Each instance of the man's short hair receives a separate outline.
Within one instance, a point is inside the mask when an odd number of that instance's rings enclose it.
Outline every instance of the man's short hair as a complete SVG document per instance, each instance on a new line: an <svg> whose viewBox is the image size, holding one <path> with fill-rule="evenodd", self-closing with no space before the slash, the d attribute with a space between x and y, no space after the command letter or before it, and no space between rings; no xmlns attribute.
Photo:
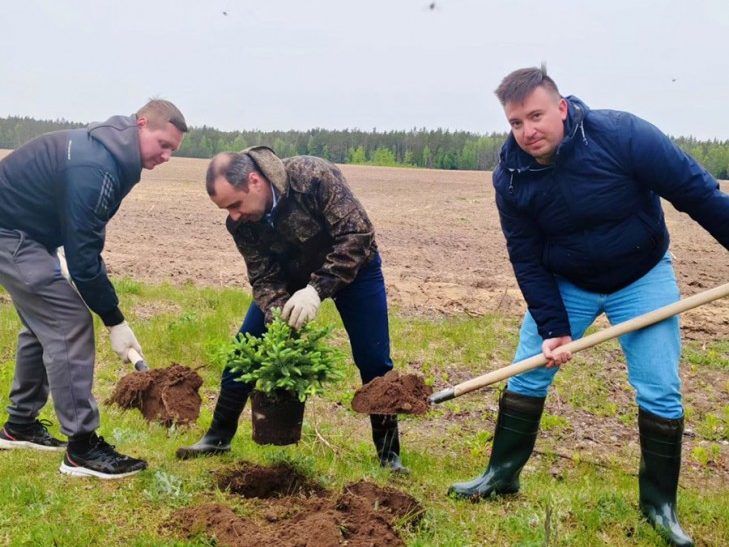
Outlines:
<svg viewBox="0 0 729 547"><path fill-rule="evenodd" d="M249 174L253 172L260 173L256 167L255 163L249 155L244 153L222 152L215 156L209 164L206 176L206 189L209 196L215 196L215 182L220 176L224 176L227 181L234 187L238 189L243 189L247 187Z"/></svg>
<svg viewBox="0 0 729 547"><path fill-rule="evenodd" d="M514 71L505 77L495 92L495 93L503 107L508 103L521 103L538 87L543 87L548 91L552 92L557 98L561 97L555 81L547 75L546 66L543 64L539 67L522 68Z"/></svg>
<svg viewBox="0 0 729 547"><path fill-rule="evenodd" d="M163 99L152 99L136 112L137 118L142 117L146 117L149 121L151 126L156 129L160 128L169 122L181 132L185 133L189 131L184 117L180 110L171 102Z"/></svg>

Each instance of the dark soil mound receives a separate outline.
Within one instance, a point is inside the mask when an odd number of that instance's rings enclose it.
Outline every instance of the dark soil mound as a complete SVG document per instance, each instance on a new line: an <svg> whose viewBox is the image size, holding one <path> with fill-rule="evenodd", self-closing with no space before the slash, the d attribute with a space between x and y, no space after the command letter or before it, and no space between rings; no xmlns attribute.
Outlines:
<svg viewBox="0 0 729 547"><path fill-rule="evenodd" d="M181 532L186 538L209 537L215 538L215 544L237 546L253 546L260 541L259 534L259 527L254 521L237 516L230 507L214 503L182 509L173 514L170 520L162 527Z"/></svg>
<svg viewBox="0 0 729 547"><path fill-rule="evenodd" d="M363 480L346 486L342 495L339 499L340 503L344 503L353 496L367 501L371 510L376 511L384 511L390 514L395 521L408 522L415 525L422 518L424 510L418 501L410 495L391 488L384 487Z"/></svg>
<svg viewBox="0 0 729 547"><path fill-rule="evenodd" d="M369 500L352 494L343 494L336 498L322 498L309 500L294 517L281 523L278 530L274 530L277 540L274 544L288 547L301 546L319 546L334 547L342 545L351 546L405 546L393 526L395 520L387 511L379 511L372 507Z"/></svg>
<svg viewBox="0 0 729 547"><path fill-rule="evenodd" d="M228 506L217 504L208 504L177 511L164 526L182 533L188 539L206 537L215 538L216 544L255 547L274 544L278 547L337 547L341 545L364 547L382 546L386 547L406 545L394 529L393 524L415 524L422 514L420 504L408 495L398 491L362 481L346 487L343 493L337 496L304 498L285 498L268 501L268 508L263 511L262 518L244 518L237 516Z"/></svg>
<svg viewBox="0 0 729 547"><path fill-rule="evenodd" d="M425 414L429 408L429 397L432 393L432 388L424 383L422 376L415 374L401 374L397 371L393 370L383 376L376 378L363 386L356 392L352 401L352 408L357 412L371 414Z"/></svg>
<svg viewBox="0 0 729 547"><path fill-rule="evenodd" d="M284 464L280 464L272 467L264 467L248 463L244 463L230 470L226 470L217 477L217 484L222 489L246 498L259 498L263 499L278 498L287 496L319 494L324 492L323 488L310 480L291 467Z"/></svg>
<svg viewBox="0 0 729 547"><path fill-rule="evenodd" d="M165 368L131 373L121 378L107 402L116 404L125 409L138 408L146 420L159 422L169 427L174 424L187 424L195 422L199 416L201 401L198 391L203 382L202 378L190 368L177 364Z"/></svg>
<svg viewBox="0 0 729 547"><path fill-rule="evenodd" d="M175 513L163 527L180 532L188 539L214 538L216 544L225 545L259 547L263 545L274 545L282 547L335 547L346 545L350 547L404 546L393 525L415 524L423 514L422 507L415 499L404 493L363 481L345 487L341 494L329 495L318 487L319 496L307 497L298 496L278 498L269 495L261 512L252 518L239 517L228 507L218 504L210 504L184 509ZM289 467L282 465L266 470L286 479L287 470L290 484L301 480L301 476ZM270 480L262 467L246 464L246 481ZM241 474L241 467L229 475Z"/></svg>

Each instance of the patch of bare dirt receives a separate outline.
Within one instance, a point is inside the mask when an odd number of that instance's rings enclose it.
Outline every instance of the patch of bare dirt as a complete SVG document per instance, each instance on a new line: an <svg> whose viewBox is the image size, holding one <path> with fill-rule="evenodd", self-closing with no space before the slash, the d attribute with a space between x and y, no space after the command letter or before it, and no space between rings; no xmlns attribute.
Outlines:
<svg viewBox="0 0 729 547"><path fill-rule="evenodd" d="M190 368L175 363L168 368L152 369L142 372L133 372L121 378L106 403L116 404L124 409L139 409L147 421L156 421L168 427L174 424L184 425L194 423L199 416L201 401L198 391L203 382L202 378Z"/></svg>
<svg viewBox="0 0 729 547"><path fill-rule="evenodd" d="M352 402L352 409L359 413L370 414L410 414L421 415L426 413L430 407L429 398L433 391L431 387L426 385L422 376L417 374L405 374L395 370L391 370L383 376L376 378L364 385L355 392Z"/></svg>
<svg viewBox="0 0 729 547"><path fill-rule="evenodd" d="M163 527L186 538L212 538L218 545L244 546L276 545L281 547L392 546L404 546L395 526L415 525L423 515L423 508L414 498L400 491L363 481L347 485L341 493L326 492L319 487L313 496L304 496L309 490L295 486L309 482L296 471L286 466L265 468L251 464L245 464L224 473L226 484L237 483L237 493L228 487L228 492L250 497L264 498L266 507L253 518L240 517L228 506L220 504L207 504L183 509L173 514ZM268 484L270 488L261 488L258 483ZM281 497L284 492L290 493Z"/></svg>
<svg viewBox="0 0 729 547"><path fill-rule="evenodd" d="M363 498L371 509L376 509L384 511L390 514L395 520L402 520L406 519L417 520L422 516L423 509L419 503L411 496L392 488L383 487L367 481L363 480L346 486L340 500L353 496Z"/></svg>
<svg viewBox="0 0 729 547"><path fill-rule="evenodd" d="M215 539L215 544L224 545L255 546L259 540L257 536L259 532L258 524L254 521L240 517L228 506L217 503L212 503L179 510L163 526L190 539L204 537Z"/></svg>

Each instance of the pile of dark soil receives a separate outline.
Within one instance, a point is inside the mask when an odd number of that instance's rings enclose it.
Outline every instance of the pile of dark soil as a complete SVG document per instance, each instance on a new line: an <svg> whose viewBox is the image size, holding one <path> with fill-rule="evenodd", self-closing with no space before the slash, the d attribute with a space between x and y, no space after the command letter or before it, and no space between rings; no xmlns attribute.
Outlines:
<svg viewBox="0 0 729 547"><path fill-rule="evenodd" d="M195 422L199 416L201 401L198 391L203 382L202 378L192 369L178 364L174 364L167 368L153 369L143 372L133 372L121 378L107 402L117 405L124 409L139 409L146 420L159 422L168 427L174 424L189 424Z"/></svg>
<svg viewBox="0 0 729 547"><path fill-rule="evenodd" d="M417 501L411 496L392 488L384 487L364 480L354 483L352 483L345 487L343 497L356 497L365 499L368 503L370 508L382 511L388 513L396 520L412 518L417 521L422 517L423 509Z"/></svg>
<svg viewBox="0 0 729 547"><path fill-rule="evenodd" d="M189 538L213 538L218 545L258 547L262 545L274 545L283 547L404 546L393 524L415 526L423 514L423 509L415 499L405 493L364 481L348 485L338 494L328 493L318 486L313 489L300 486L309 483L288 466L279 466L268 469L247 464L225 474L227 484L236 483L239 490L248 498L252 492L257 497L267 498L259 517L249 518L240 517L229 507L219 504L209 504L187 508L176 512L163 526ZM256 481L289 485L283 489L291 491L291 495L280 497L282 490L278 486L261 493ZM281 479L273 482L270 477L275 469ZM218 480L221 485L222 475Z"/></svg>
<svg viewBox="0 0 729 547"><path fill-rule="evenodd" d="M415 374L401 374L397 371L393 370L383 376L376 378L363 386L356 392L352 401L352 407L356 412L370 414L425 414L429 408L429 397L433 392L432 387L426 385L422 376Z"/></svg>
<svg viewBox="0 0 729 547"><path fill-rule="evenodd" d="M257 526L250 520L238 517L230 507L217 503L211 503L176 511L162 527L182 532L186 538L197 538L201 536L213 538L214 542L210 541L210 545L248 545L253 546L257 540L253 538L257 533Z"/></svg>

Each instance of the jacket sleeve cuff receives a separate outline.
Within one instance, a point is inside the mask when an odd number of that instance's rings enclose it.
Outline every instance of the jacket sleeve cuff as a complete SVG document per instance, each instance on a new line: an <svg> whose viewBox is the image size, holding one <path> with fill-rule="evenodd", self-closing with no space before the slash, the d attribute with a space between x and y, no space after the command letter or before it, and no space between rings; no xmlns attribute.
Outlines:
<svg viewBox="0 0 729 547"><path fill-rule="evenodd" d="M329 296L324 294L322 288L316 281L310 280L307 285L308 286L315 290L315 291L320 299L321 300L323 300Z"/></svg>
<svg viewBox="0 0 729 547"><path fill-rule="evenodd" d="M307 284L316 290L321 302L328 298L332 297L336 290L332 291L332 286L328 283L322 282L323 278L319 276L313 275L312 276Z"/></svg>
<svg viewBox="0 0 729 547"><path fill-rule="evenodd" d="M103 322L105 326L110 327L117 325L123 322L125 318L123 314L119 308L115 306L115 308L109 311L99 315Z"/></svg>
<svg viewBox="0 0 729 547"><path fill-rule="evenodd" d="M538 328L538 331L543 340L562 337L567 336L572 336L570 326L564 327L565 326L559 327L549 326L545 328Z"/></svg>

